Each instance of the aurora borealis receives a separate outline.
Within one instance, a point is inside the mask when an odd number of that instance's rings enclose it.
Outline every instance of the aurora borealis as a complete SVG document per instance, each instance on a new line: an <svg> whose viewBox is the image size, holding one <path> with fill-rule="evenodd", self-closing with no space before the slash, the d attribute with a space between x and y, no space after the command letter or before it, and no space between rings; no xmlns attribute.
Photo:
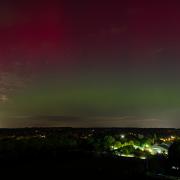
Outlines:
<svg viewBox="0 0 180 180"><path fill-rule="evenodd" d="M5 0L0 2L0 30L1 34L0 49L0 127L9 127L43 126L102 127L180 127L180 82L179 63L180 53L180 27L179 23L180 17L180 3L176 0L154 1L142 0L106 1L58 0L37 1Z"/></svg>

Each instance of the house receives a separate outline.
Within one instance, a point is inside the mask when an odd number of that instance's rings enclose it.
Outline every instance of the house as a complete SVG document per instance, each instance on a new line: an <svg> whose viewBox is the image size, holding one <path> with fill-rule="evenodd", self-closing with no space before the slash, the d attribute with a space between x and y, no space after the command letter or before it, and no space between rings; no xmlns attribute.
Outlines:
<svg viewBox="0 0 180 180"><path fill-rule="evenodd" d="M170 145L168 144L163 143L161 144L155 144L152 146L152 150L154 154L166 154L167 155L168 154L168 150Z"/></svg>

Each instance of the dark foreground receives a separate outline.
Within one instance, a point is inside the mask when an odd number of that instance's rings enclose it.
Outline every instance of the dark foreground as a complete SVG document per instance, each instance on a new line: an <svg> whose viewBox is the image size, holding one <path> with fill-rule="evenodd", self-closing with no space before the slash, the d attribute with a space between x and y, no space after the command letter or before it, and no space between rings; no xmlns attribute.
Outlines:
<svg viewBox="0 0 180 180"><path fill-rule="evenodd" d="M142 178L143 179L153 179L146 176L146 166L145 161L139 160L140 159L125 158L103 157L99 157L95 155L81 152L62 152L55 155L43 153L37 155L34 151L30 153L24 154L19 158L15 158L1 159L1 171L4 175L9 176L19 176L23 177L25 173L25 177L51 177L53 180L55 177L62 178L66 178L91 179L101 178L103 179L107 178L112 179L131 179L136 177L138 179Z"/></svg>
<svg viewBox="0 0 180 180"><path fill-rule="evenodd" d="M98 151L103 143L99 143L96 150L87 144L89 137L92 138L92 132L95 133L94 140L100 137L101 138L108 133L112 133L112 130L104 131L106 130L80 130L73 132L72 130L62 129L55 129L41 130L33 129L25 130L1 130L0 135L0 167L1 177L6 177L2 179L13 178L30 179L43 179L48 177L48 179L98 179L142 179L146 180L161 179L170 179L166 177L159 176L159 172L163 173L168 164L168 160L163 158L149 158L145 159L122 157L116 156L108 152L108 148L106 151ZM116 130L118 134L120 132ZM153 174L149 173L153 172Z"/></svg>
<svg viewBox="0 0 180 180"><path fill-rule="evenodd" d="M100 155L89 152L75 151L61 151L60 149L56 151L40 151L34 150L22 151L17 149L17 156L9 154L6 156L1 157L0 161L1 163L0 167L1 171L1 176L8 178L20 178L25 179L29 178L33 179L37 177L41 179L45 178L52 179L107 179L143 179L147 180L160 179L169 179L156 176L151 176L147 175L149 171L148 172L147 165L147 160L143 160L134 158L130 158L116 157L109 155Z"/></svg>

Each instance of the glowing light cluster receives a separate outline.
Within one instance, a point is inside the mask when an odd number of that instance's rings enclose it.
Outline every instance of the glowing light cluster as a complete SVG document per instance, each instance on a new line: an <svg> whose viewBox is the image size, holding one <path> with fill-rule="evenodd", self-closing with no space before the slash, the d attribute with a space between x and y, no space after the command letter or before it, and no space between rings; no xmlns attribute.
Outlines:
<svg viewBox="0 0 180 180"><path fill-rule="evenodd" d="M171 137L164 138L160 138L161 141L166 142L171 142L175 140L177 138L174 136L169 136Z"/></svg>

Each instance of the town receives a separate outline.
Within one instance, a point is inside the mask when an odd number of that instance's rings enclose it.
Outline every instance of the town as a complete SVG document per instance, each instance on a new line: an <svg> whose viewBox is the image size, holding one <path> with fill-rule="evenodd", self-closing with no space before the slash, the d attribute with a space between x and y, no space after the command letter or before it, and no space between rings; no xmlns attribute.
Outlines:
<svg viewBox="0 0 180 180"><path fill-rule="evenodd" d="M167 174L175 177L179 172L179 162L175 162L178 158L173 159L175 155L174 152L178 150L171 148L174 144L180 140L180 131L177 129L149 129L127 128L26 128L22 129L0 129L0 159L4 162L9 161L10 158L20 162L25 160L34 158L40 162L46 158L60 160L63 169L65 165L61 162L69 162L71 165L73 158L81 159L85 159L85 163L89 163L88 156L92 157L95 163L99 158L106 159L112 159L119 163L117 167L121 167L123 161L123 165L127 163L129 168L128 172L132 175L131 168L136 169L136 166L132 167L127 162L131 161L140 165L139 169L140 173L145 173L152 177L162 174ZM97 169L103 165L100 163L96 168ZM64 159L66 160L62 161L62 154ZM80 164L80 169L82 168ZM78 163L76 162L78 167Z"/></svg>

